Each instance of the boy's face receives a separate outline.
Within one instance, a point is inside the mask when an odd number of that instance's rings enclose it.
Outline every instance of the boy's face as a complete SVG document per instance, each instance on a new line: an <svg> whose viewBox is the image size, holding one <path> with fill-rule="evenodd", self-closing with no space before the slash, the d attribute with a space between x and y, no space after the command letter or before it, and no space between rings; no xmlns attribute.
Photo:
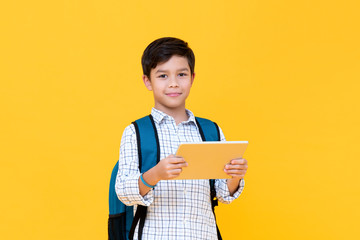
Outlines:
<svg viewBox="0 0 360 240"><path fill-rule="evenodd" d="M185 101L189 94L194 78L195 74L191 74L190 68L188 63L187 58L179 56L174 55L166 62L158 64L154 69L151 69L150 75L150 79L145 75L143 75L143 80L148 90L153 91L155 103L155 108L166 113L176 110L181 110L185 109Z"/></svg>

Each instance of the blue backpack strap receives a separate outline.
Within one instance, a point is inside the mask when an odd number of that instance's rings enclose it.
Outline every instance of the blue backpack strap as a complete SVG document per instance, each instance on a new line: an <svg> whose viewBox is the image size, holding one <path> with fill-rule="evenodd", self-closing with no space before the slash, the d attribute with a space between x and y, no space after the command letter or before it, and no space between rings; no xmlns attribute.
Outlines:
<svg viewBox="0 0 360 240"><path fill-rule="evenodd" d="M201 136L203 141L220 141L220 134L218 125L210 120L203 118L196 117L196 122L198 126L199 130Z"/></svg>
<svg viewBox="0 0 360 240"><path fill-rule="evenodd" d="M145 172L156 165L160 160L160 149L158 137L155 124L152 115L147 115L149 116L144 117L133 122L135 129L137 137L138 152L139 160L139 169L141 173Z"/></svg>
<svg viewBox="0 0 360 240"><path fill-rule="evenodd" d="M216 123L204 118L195 117L196 121L196 122L199 129L199 132L203 141L220 141L220 133L218 125ZM212 208L213 213L214 213L215 220L216 222L215 210L215 206L218 206L218 201L216 198L215 182L214 178L209 180L210 188L210 197ZM218 239L222 240L222 238L218 227L216 223Z"/></svg>
<svg viewBox="0 0 360 240"><path fill-rule="evenodd" d="M133 122L135 128L137 139L138 152L139 162L139 169L142 174L147 171L156 165L160 160L160 149L158 136L155 124L152 115L147 116ZM142 233L147 212L147 206L138 205L132 224L131 229L129 235L129 239L132 240L134 235L135 229L139 221L138 238L140 240L142 239Z"/></svg>
<svg viewBox="0 0 360 240"><path fill-rule="evenodd" d="M131 225L133 217L133 207L124 205L118 198L115 191L115 186L116 178L118 170L118 160L112 171L110 182L109 193L109 208L108 231L108 240L127 240L128 233L130 232Z"/></svg>

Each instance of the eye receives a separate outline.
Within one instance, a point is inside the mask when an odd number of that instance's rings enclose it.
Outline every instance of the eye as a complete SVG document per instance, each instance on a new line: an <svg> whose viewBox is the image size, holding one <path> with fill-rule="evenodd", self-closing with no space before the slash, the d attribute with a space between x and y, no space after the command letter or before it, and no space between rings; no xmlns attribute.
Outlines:
<svg viewBox="0 0 360 240"><path fill-rule="evenodd" d="M166 78L168 76L165 74L161 74L163 75L159 75L158 78Z"/></svg>
<svg viewBox="0 0 360 240"><path fill-rule="evenodd" d="M179 76L182 77L187 76L187 74L185 73L179 73Z"/></svg>

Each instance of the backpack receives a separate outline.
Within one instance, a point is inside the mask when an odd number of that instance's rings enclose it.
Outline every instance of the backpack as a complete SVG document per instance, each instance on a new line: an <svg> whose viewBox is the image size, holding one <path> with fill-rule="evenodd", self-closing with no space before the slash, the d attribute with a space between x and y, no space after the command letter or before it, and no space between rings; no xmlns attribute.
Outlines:
<svg viewBox="0 0 360 240"><path fill-rule="evenodd" d="M134 235L135 229L139 221L138 240L142 240L142 232L146 218L147 208L146 206L138 205L137 210L134 217L133 206L125 206L118 198L115 191L115 184L118 171L118 160L112 171L109 192L109 207L108 230L108 240L132 240ZM138 148L139 168L141 173L146 172L160 161L160 147L156 127L152 116L148 115L133 122L135 128ZM216 123L203 118L195 117L201 137L203 141L220 141L220 134L219 129ZM214 179L209 179L210 189L210 194L212 209L215 217L214 207L218 205L214 183L216 183ZM216 223L218 239L222 240L217 224Z"/></svg>

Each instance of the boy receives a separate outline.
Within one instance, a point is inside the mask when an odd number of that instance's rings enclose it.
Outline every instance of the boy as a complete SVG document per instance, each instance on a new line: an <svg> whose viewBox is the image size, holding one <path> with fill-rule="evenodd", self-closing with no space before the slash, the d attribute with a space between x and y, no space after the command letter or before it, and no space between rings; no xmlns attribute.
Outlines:
<svg viewBox="0 0 360 240"><path fill-rule="evenodd" d="M186 42L176 38L160 38L151 43L145 50L142 57L143 81L147 89L153 92L155 105L151 112L158 134L160 146L160 160L157 165L140 175L139 169L136 134L133 124L126 127L121 140L119 165L115 188L118 197L125 205L141 205L148 206L146 218L142 234L142 239L201 239L205 240L218 239L214 215L211 208L209 180L170 180L180 175L182 170L187 164L183 158L173 155L181 142L198 142L202 141L193 113L184 107L195 77L194 68L196 58ZM247 161L243 159L234 159L224 167L224 171L233 178L229 179L219 179L215 181L215 187L218 200L224 203L230 203L240 195L244 187L244 182L243 178L247 170ZM226 140L220 128L221 142ZM137 229L133 238L137 240Z"/></svg>

